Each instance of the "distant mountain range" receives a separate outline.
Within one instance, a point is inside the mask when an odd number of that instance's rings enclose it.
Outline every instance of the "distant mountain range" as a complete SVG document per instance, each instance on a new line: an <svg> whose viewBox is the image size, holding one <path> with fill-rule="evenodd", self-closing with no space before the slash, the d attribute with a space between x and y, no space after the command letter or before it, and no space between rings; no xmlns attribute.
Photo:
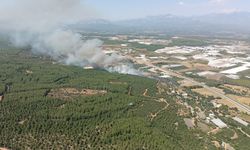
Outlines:
<svg viewBox="0 0 250 150"><path fill-rule="evenodd" d="M120 33L126 32L139 33L156 33L177 34L181 34L183 35L188 34L192 34L197 35L195 34L222 35L235 35L233 34L242 35L250 35L250 12L236 12L238 13L218 14L212 14L200 16L186 17L172 15L168 14L169 15L153 16L144 18L128 20L120 21L111 21L100 19L81 22L73 26L74 29L87 31Z"/></svg>

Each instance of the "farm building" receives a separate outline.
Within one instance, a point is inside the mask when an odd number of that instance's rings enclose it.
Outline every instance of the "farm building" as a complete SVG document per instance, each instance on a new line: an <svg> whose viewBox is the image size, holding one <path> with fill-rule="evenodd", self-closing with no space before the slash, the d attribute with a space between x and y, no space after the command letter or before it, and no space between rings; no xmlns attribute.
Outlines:
<svg viewBox="0 0 250 150"><path fill-rule="evenodd" d="M237 117L234 117L233 120L234 120L241 124L245 126L248 126L249 124L249 123Z"/></svg>
<svg viewBox="0 0 250 150"><path fill-rule="evenodd" d="M217 126L220 128L226 128L227 126L221 119L217 118L218 119L212 119L211 122L212 122Z"/></svg>

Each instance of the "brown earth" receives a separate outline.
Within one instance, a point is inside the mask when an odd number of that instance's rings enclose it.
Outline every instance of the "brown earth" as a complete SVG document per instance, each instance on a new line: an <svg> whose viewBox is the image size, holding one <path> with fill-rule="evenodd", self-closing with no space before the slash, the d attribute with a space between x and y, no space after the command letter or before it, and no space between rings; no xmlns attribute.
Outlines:
<svg viewBox="0 0 250 150"><path fill-rule="evenodd" d="M196 88L198 89L193 89L191 90L202 95L207 96L212 96L217 97L219 96L215 93L208 90L204 88ZM223 93L221 89L215 88L213 88L213 89Z"/></svg>
<svg viewBox="0 0 250 150"><path fill-rule="evenodd" d="M227 96L236 100L240 102L241 103L248 105L250 105L250 97L246 97L240 96L230 94L228 95Z"/></svg>
<svg viewBox="0 0 250 150"><path fill-rule="evenodd" d="M188 80L185 79L178 82L182 87L190 87L198 85Z"/></svg>
<svg viewBox="0 0 250 150"><path fill-rule="evenodd" d="M237 105L236 105L233 103L227 100L223 99L220 99L216 100L217 103L225 105L229 107L230 108L236 108L234 107L238 108Z"/></svg>
<svg viewBox="0 0 250 150"><path fill-rule="evenodd" d="M225 76L222 74L217 73L219 74L210 75L206 75L204 76L208 79L214 80L218 80L218 81L223 77Z"/></svg>
<svg viewBox="0 0 250 150"><path fill-rule="evenodd" d="M235 131L234 134L230 139L233 140L238 139L238 135Z"/></svg>
<svg viewBox="0 0 250 150"><path fill-rule="evenodd" d="M217 127L214 129L213 129L207 133L210 134L211 133L212 134L216 134L221 131L221 129Z"/></svg>
<svg viewBox="0 0 250 150"><path fill-rule="evenodd" d="M217 149L219 149L221 146L219 142L217 141L212 141L212 142Z"/></svg>
<svg viewBox="0 0 250 150"><path fill-rule="evenodd" d="M148 90L149 89L145 89L144 94L143 92L143 96L147 96Z"/></svg>
<svg viewBox="0 0 250 150"><path fill-rule="evenodd" d="M201 122L198 122L197 125L200 130L206 133L210 131L210 130L209 126Z"/></svg>
<svg viewBox="0 0 250 150"><path fill-rule="evenodd" d="M105 90L100 90L84 89L68 88L61 88L59 89L53 89L49 92L47 96L55 98L64 99L69 99L75 96L88 96L99 95L103 95L107 93L107 91Z"/></svg>

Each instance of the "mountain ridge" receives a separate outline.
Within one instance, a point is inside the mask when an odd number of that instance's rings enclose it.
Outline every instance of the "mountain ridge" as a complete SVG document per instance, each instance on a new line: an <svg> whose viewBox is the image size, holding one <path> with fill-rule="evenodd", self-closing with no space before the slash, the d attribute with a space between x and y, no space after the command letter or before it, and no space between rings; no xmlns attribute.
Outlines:
<svg viewBox="0 0 250 150"><path fill-rule="evenodd" d="M74 29L95 31L116 32L142 32L146 31L152 32L180 34L220 34L224 33L237 34L250 34L250 28L248 28L250 25L250 12L236 12L234 13L209 14L200 16L190 16L190 17L171 15L171 14L155 16L151 16L143 18L134 19L128 20L115 21L111 21L103 19L98 19L85 21L74 25L73 27Z"/></svg>

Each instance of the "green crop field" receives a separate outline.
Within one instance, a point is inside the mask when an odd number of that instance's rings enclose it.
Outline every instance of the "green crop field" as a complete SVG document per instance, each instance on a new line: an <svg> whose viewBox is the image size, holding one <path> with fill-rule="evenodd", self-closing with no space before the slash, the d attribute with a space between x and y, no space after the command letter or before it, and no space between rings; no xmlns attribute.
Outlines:
<svg viewBox="0 0 250 150"><path fill-rule="evenodd" d="M173 39L172 42L167 46L171 46L169 47L174 46L207 46L208 44L208 42L201 39L194 39L184 38L180 38L178 39Z"/></svg>

